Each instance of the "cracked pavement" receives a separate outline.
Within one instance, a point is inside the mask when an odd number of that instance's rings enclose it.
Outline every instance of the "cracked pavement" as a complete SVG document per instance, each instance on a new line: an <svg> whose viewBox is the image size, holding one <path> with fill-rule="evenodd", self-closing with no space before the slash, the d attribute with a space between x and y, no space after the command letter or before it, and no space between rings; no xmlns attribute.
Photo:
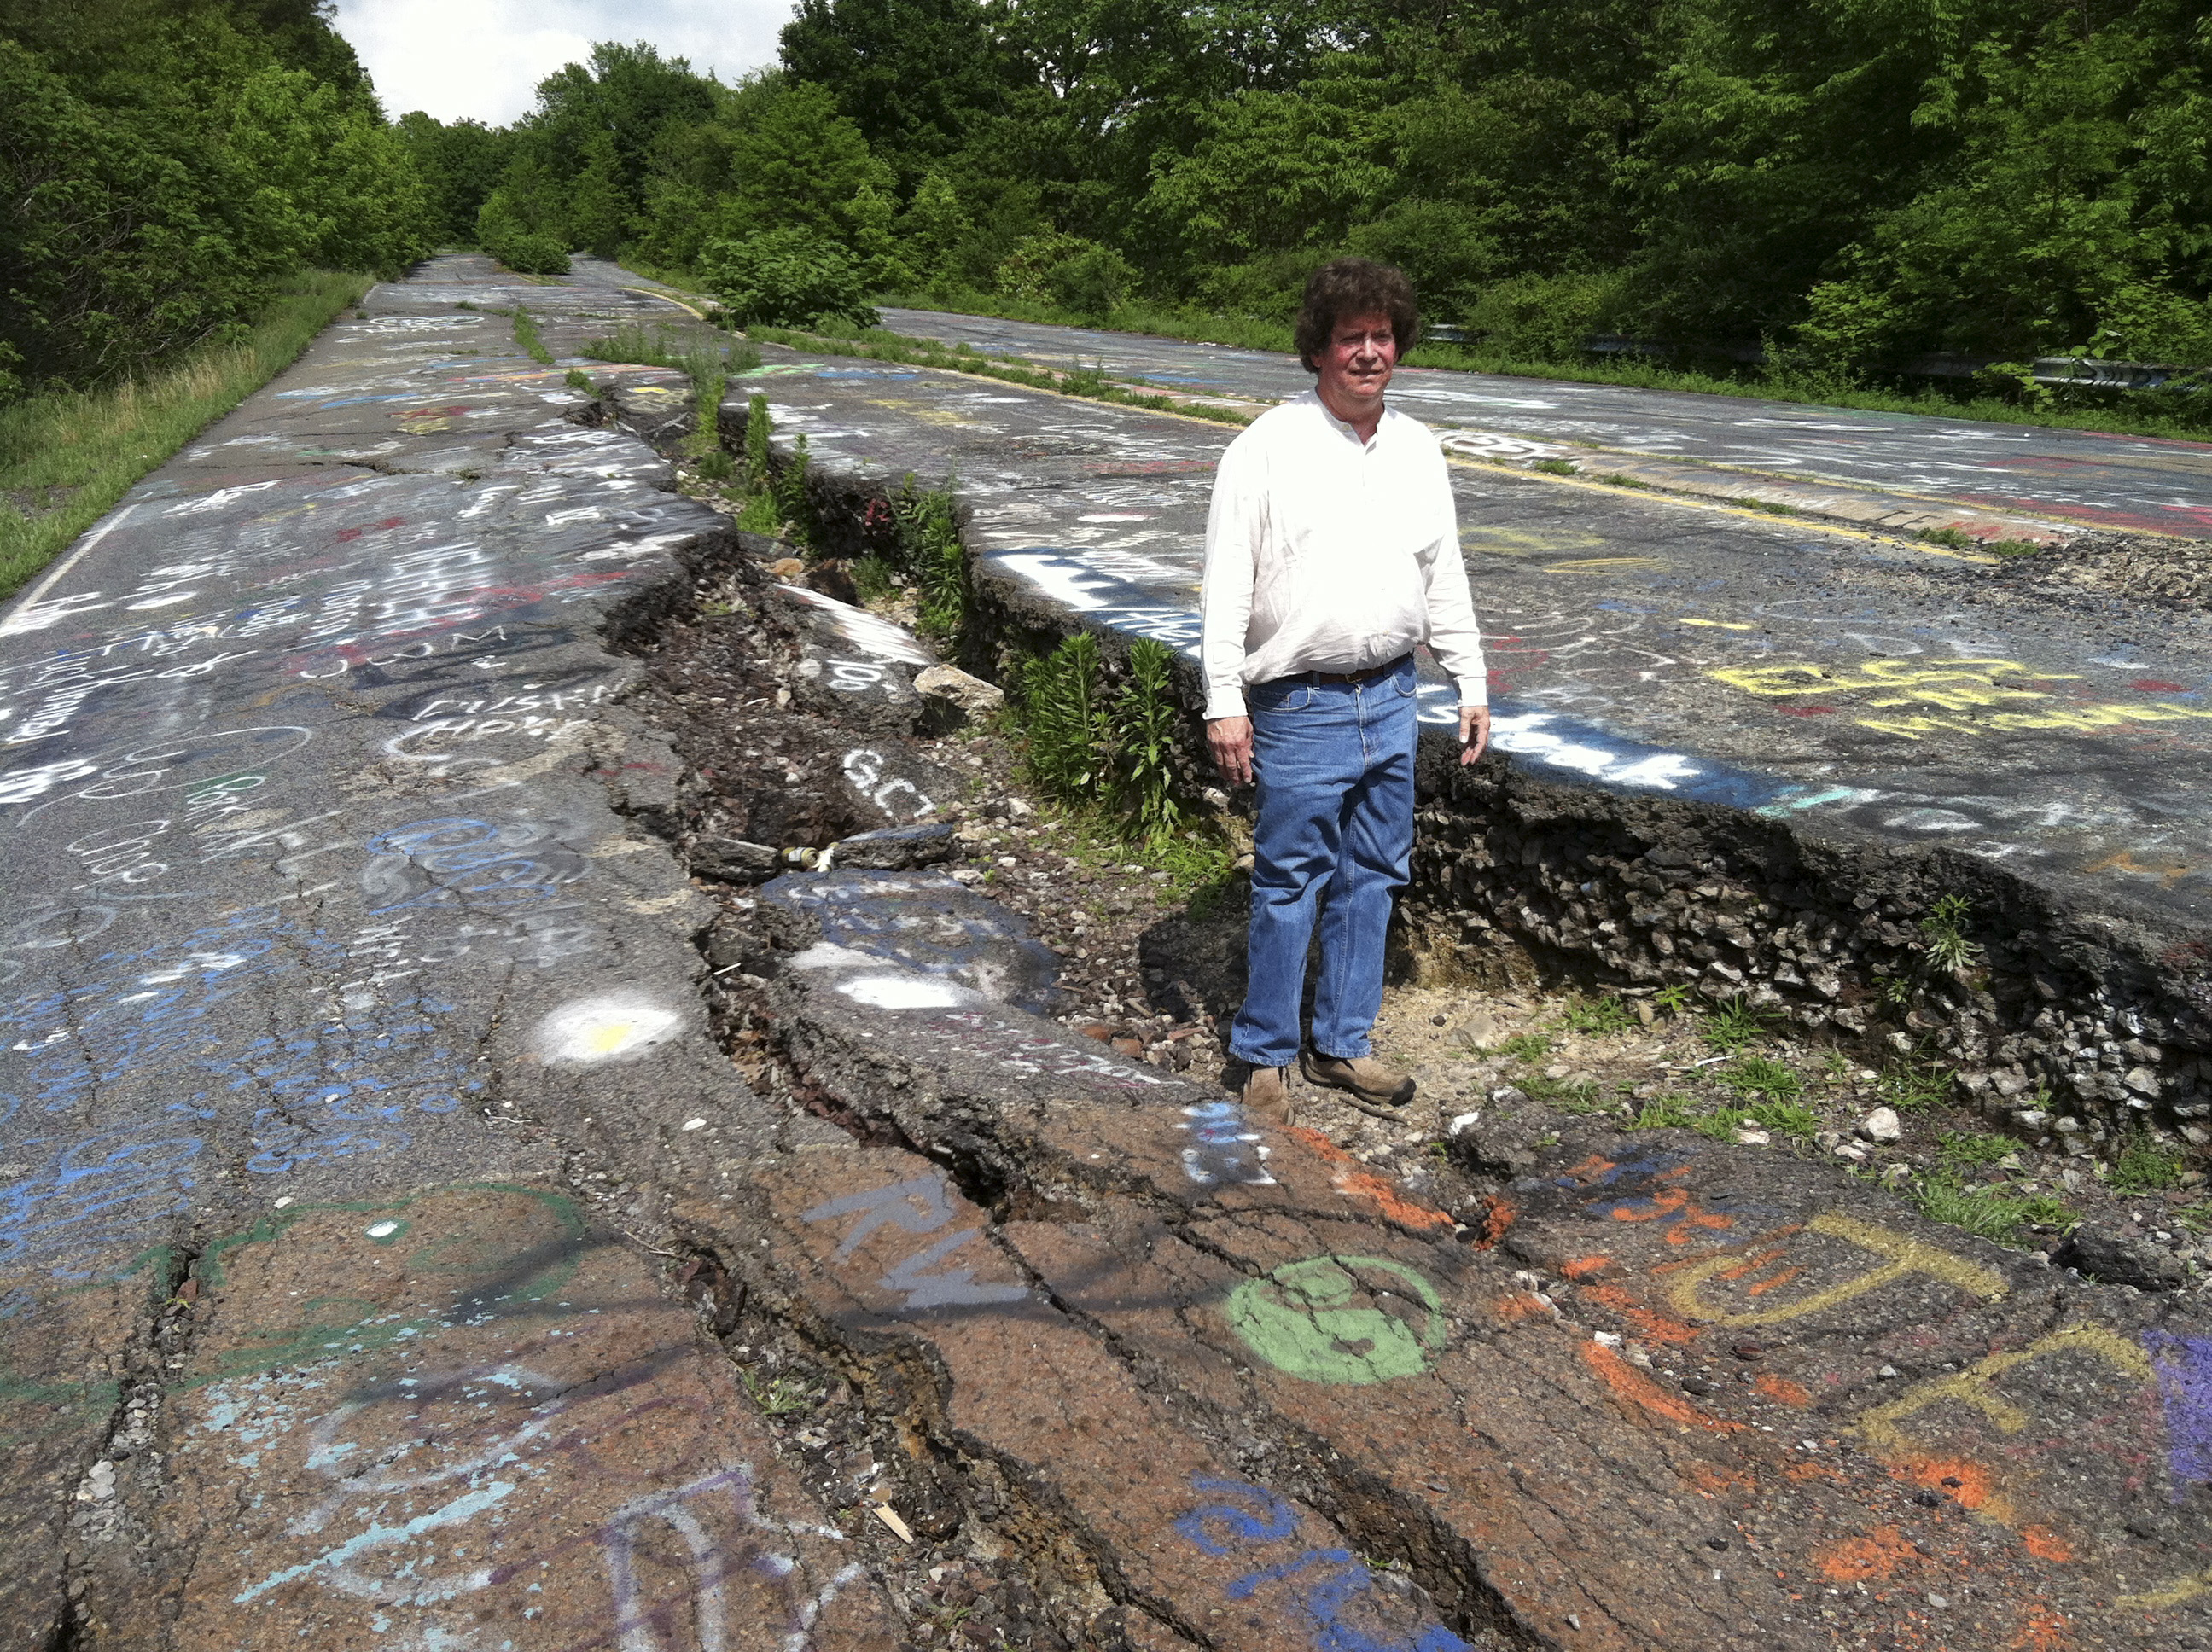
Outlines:
<svg viewBox="0 0 2212 1652"><path fill-rule="evenodd" d="M983 896L916 865L934 839L874 840L880 865L786 874L740 900L669 827L697 774L629 701L659 626L704 599L798 608L720 514L676 494L662 454L680 379L573 357L594 332L672 312L603 272L528 284L459 257L380 288L269 386L155 474L0 620L0 789L12 834L0 1153L0 1619L22 1647L478 1649L1202 1648L2205 1647L2212 1641L2212 1342L2196 1298L2106 1287L1910 1216L1836 1169L1666 1133L1576 1127L1510 1165L1453 1138L1420 1183L1374 1169L1318 1132L1252 1127L1218 1090L1119 1054L1020 1007L1048 966ZM941 781L916 735L915 641L816 604L777 667L878 757L864 776L793 767L851 845ZM777 355L769 382L827 402L835 366ZM556 362L518 354L504 306L537 317ZM896 897L881 930L841 912L832 890ZM1038 420L1038 443L1093 440Z"/></svg>

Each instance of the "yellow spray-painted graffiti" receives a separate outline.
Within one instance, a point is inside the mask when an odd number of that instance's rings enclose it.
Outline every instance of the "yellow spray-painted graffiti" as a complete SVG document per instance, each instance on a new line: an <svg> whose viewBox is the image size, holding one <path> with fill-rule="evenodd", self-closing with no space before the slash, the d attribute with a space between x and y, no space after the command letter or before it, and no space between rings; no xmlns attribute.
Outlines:
<svg viewBox="0 0 2212 1652"><path fill-rule="evenodd" d="M1781 1323L1839 1305L1913 1274L1929 1276L1987 1301L2004 1296L2010 1288L2002 1274L1918 1241L1836 1212L1823 1212L1807 1222L1806 1230L1835 1237L1890 1260L1857 1278L1781 1303L1741 1311L1711 1306L1700 1297L1700 1288L1718 1276L1740 1277L1781 1254L1781 1245L1746 1262L1732 1253L1710 1257L1681 1272L1669 1285L1669 1300L1681 1315L1730 1327ZM1791 1267L1769 1280L1747 1287L1757 1297L1784 1282L1797 1271Z"/></svg>
<svg viewBox="0 0 2212 1652"><path fill-rule="evenodd" d="M1865 1412L1851 1428L1884 1462L1910 1467L1921 1450L1905 1429L1909 1419L1941 1403L1954 1403L1981 1412L2000 1434L2018 1435L2035 1420L2027 1407L1995 1391L1996 1380L2020 1367L2046 1357L2069 1354L2100 1359L2136 1384L2148 1388L2154 1379L2151 1358L2143 1348L2107 1327L2078 1321L2042 1337L2021 1348L1993 1354L1959 1372L1923 1381L1898 1399ZM2117 1606L2139 1611L2163 1610L2212 1591L2212 1572L2199 1572L2117 1597ZM1992 1484L1968 1505L1978 1516L2017 1529L2025 1517L2009 1494ZM1947 1430L1943 1448L1954 1452L1958 1448ZM2039 1528L2028 1527L2032 1551Z"/></svg>
<svg viewBox="0 0 2212 1652"><path fill-rule="evenodd" d="M1812 664L1790 664L1719 669L1710 673L1717 680L1758 695L1782 696L1881 690L1884 695L1866 703L1883 707L1923 703L1960 711L2014 700L2048 699L2048 694L1997 683L1999 676L2048 681L2073 679L2059 674L2036 671L2019 662L1991 659L1970 659L1941 662L1886 658L1866 660L1861 666L1832 669Z"/></svg>
<svg viewBox="0 0 2212 1652"><path fill-rule="evenodd" d="M2018 686L2022 682L2079 681L2076 675L2039 671L2016 661L1987 658L1942 661L1877 658L1854 667L1830 668L1808 663L1717 669L1708 674L1731 687L1765 697L1871 693L1862 705L1880 709L1929 708L1959 715L1911 714L1887 718L1856 718L1860 726L1916 739L1932 734L2050 731L2090 733L2133 724L2212 720L2212 711L2165 701L2051 704L2027 709L2017 702L2054 701L2050 693Z"/></svg>

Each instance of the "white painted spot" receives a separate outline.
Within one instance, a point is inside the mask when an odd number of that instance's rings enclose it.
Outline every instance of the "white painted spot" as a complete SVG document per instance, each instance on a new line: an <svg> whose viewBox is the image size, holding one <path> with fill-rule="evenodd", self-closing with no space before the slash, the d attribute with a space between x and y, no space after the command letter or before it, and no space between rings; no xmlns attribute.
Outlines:
<svg viewBox="0 0 2212 1652"><path fill-rule="evenodd" d="M549 1014L537 1029L536 1042L541 1056L548 1061L591 1063L632 1058L674 1035L680 1028L683 1017L639 992L616 992L577 1000Z"/></svg>
<svg viewBox="0 0 2212 1652"><path fill-rule="evenodd" d="M1086 523L1099 523L1125 521L1139 521L1150 519L1149 516L1144 513L1101 513L1079 516L1078 520Z"/></svg>
<svg viewBox="0 0 2212 1652"><path fill-rule="evenodd" d="M868 976L839 982L836 989L861 1004L888 1009L950 1007L962 1004L968 995L943 982L911 977L892 976Z"/></svg>
<svg viewBox="0 0 2212 1652"><path fill-rule="evenodd" d="M704 1127L708 1121L702 1117L696 1117L687 1121L681 1127L682 1131L688 1132Z"/></svg>
<svg viewBox="0 0 2212 1652"><path fill-rule="evenodd" d="M295 1202L293 1196L285 1196L278 1199L275 1201L274 1207L280 1210L287 1207Z"/></svg>
<svg viewBox="0 0 2212 1652"><path fill-rule="evenodd" d="M126 604L126 611L138 611L166 607L189 601L198 594L196 589L151 598L137 602Z"/></svg>
<svg viewBox="0 0 2212 1652"><path fill-rule="evenodd" d="M366 1235L374 1240L388 1237L398 1231L401 1224L396 1220L386 1219L370 1224L365 1230Z"/></svg>
<svg viewBox="0 0 2212 1652"><path fill-rule="evenodd" d="M790 959L791 967L807 969L851 968L878 968L884 960L877 957L829 942L817 942Z"/></svg>

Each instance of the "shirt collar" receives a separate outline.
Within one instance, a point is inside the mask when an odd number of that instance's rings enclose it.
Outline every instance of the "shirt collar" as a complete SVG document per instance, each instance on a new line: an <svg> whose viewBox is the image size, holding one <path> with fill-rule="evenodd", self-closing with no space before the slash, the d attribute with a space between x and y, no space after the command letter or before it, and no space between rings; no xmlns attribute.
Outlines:
<svg viewBox="0 0 2212 1652"><path fill-rule="evenodd" d="M1302 393L1298 400L1310 402L1334 431L1364 448L1379 440L1392 416L1393 410L1386 404L1377 424L1375 437L1364 443L1354 428L1337 416L1320 397L1316 387Z"/></svg>

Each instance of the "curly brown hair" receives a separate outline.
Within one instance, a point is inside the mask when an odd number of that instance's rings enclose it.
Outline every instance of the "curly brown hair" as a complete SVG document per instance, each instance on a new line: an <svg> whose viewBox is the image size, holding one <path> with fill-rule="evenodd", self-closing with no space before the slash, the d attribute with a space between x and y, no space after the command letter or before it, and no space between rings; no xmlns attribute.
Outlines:
<svg viewBox="0 0 2212 1652"><path fill-rule="evenodd" d="M1419 317L1412 282L1400 269L1360 258L1345 256L1317 269L1307 283L1295 324L1294 340L1301 362L1310 374L1319 372L1317 358L1325 349L1338 322L1344 318L1380 313L1389 316L1401 358L1419 340Z"/></svg>

